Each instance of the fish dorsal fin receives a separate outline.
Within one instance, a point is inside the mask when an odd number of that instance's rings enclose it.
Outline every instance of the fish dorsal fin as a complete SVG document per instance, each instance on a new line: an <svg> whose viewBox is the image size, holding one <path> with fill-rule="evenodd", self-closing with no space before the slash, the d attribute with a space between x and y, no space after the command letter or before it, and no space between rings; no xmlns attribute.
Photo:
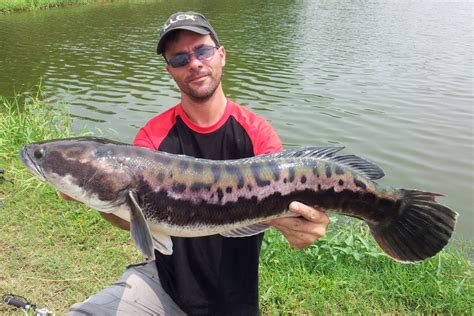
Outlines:
<svg viewBox="0 0 474 316"><path fill-rule="evenodd" d="M375 164L366 160L355 155L347 155L343 156L332 157L330 160L341 164L352 169L358 173L372 180L376 180L381 178L385 175L383 170Z"/></svg>
<svg viewBox="0 0 474 316"><path fill-rule="evenodd" d="M326 159L324 160L335 162L350 168L356 172L372 180L376 180L381 178L385 175L382 169L375 164L355 155L333 156L338 152L345 148L344 146L306 146L277 153L257 156L246 159L248 162L259 161L265 159L297 158L310 158Z"/></svg>
<svg viewBox="0 0 474 316"><path fill-rule="evenodd" d="M133 240L136 245L148 260L155 260L154 249L153 241L151 235L148 225L141 209L137 201L137 197L135 192L129 190L127 200L130 210L130 233Z"/></svg>
<svg viewBox="0 0 474 316"><path fill-rule="evenodd" d="M271 226L264 224L255 224L247 226L231 230L220 233L220 235L224 236L225 237L243 237L252 236L258 234L266 230Z"/></svg>
<svg viewBox="0 0 474 316"><path fill-rule="evenodd" d="M344 146L309 146L305 147L302 147L295 149L284 151L280 153L274 154L281 158L299 158L308 157L319 158L332 157L336 153L344 149Z"/></svg>
<svg viewBox="0 0 474 316"><path fill-rule="evenodd" d="M344 146L305 146L307 147L302 147L294 149L287 150L277 153L256 156L246 159L252 161L266 159L293 158L302 158L309 157L320 158L324 158L333 157L335 153L336 153L344 149Z"/></svg>

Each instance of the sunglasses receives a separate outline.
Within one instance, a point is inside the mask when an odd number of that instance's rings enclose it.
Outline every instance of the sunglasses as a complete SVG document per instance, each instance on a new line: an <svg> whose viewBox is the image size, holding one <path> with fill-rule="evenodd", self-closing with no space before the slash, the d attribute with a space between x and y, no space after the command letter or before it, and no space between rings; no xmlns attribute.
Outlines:
<svg viewBox="0 0 474 316"><path fill-rule="evenodd" d="M199 61L208 60L212 58L219 47L219 46L204 45L197 48L191 53L179 53L173 56L168 60L167 60L165 56L165 60L171 67L175 68L182 67L190 63L191 56L189 55L194 55Z"/></svg>

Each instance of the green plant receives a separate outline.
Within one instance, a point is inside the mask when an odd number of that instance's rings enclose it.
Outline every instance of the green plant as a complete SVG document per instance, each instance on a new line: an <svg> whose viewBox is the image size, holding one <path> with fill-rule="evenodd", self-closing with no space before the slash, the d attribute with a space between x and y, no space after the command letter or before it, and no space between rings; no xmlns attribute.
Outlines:
<svg viewBox="0 0 474 316"><path fill-rule="evenodd" d="M0 125L4 127L0 129L0 159L13 159L18 156L18 152L22 146L28 143L55 138L69 137L71 133L70 129L72 122L72 118L65 112L64 105L56 108L47 105L40 100L40 91L35 96L24 96L18 95L10 100L0 96Z"/></svg>

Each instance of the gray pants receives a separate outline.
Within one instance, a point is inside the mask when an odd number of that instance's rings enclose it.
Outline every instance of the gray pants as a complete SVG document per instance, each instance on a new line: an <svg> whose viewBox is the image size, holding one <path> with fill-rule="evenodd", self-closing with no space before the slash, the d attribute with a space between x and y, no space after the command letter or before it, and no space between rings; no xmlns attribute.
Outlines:
<svg viewBox="0 0 474 316"><path fill-rule="evenodd" d="M162 288L157 272L156 263L153 261L141 265L129 266L120 279L115 283L94 295L90 297L85 301L81 303L77 303L73 305L67 315L71 316L98 315L104 316L119 315L186 315Z"/></svg>

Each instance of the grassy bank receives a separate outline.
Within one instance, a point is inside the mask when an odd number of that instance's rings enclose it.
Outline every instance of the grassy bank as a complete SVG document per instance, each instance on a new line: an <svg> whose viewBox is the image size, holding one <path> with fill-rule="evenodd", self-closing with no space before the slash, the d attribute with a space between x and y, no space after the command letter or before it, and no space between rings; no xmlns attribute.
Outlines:
<svg viewBox="0 0 474 316"><path fill-rule="evenodd" d="M20 295L41 306L45 306L62 315L71 304L83 299L117 279L127 264L141 261L141 256L131 242L128 233L112 227L96 213L79 204L62 200L53 189L33 178L20 164L17 152L23 144L33 141L70 136L70 117L62 110L51 109L34 98L24 102L0 100L0 167L5 170L4 180L0 179L0 215L2 226L0 233L0 295L11 293ZM357 222L333 221L326 237L315 245L303 251L291 250L281 235L273 231L266 234L261 260L260 292L262 312L267 315L284 314L385 314L472 314L474 293L472 267L461 248L450 247L434 258L415 265L401 265L382 255L371 239L365 227ZM23 313L0 303L0 314L23 315Z"/></svg>
<svg viewBox="0 0 474 316"><path fill-rule="evenodd" d="M92 3L101 1L104 2L104 0L0 0L0 13L4 13L16 11L22 11L34 9L47 8L74 5Z"/></svg>

